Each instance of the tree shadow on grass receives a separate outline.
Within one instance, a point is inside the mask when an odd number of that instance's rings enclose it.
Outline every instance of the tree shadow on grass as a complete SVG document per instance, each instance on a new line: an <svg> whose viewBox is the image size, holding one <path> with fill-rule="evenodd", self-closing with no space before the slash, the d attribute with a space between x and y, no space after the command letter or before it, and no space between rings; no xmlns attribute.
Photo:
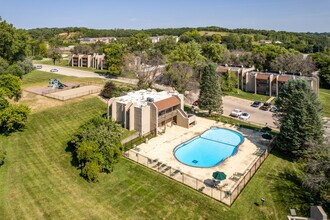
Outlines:
<svg viewBox="0 0 330 220"><path fill-rule="evenodd" d="M303 188L302 184L302 180L298 173L293 170L287 169L282 170L276 173L272 173L267 176L268 179L275 183L270 185L270 189L273 195L274 202L280 204L284 204L284 208L288 209L292 208L296 209L300 216L308 216L309 212L310 206L313 205L310 194Z"/></svg>
<svg viewBox="0 0 330 220"><path fill-rule="evenodd" d="M293 162L293 159L291 155L287 153L282 151L282 150L275 146L271 152L269 153L277 157L290 162Z"/></svg>
<svg viewBox="0 0 330 220"><path fill-rule="evenodd" d="M71 154L71 165L75 167L79 168L79 165L76 151L75 150L75 145L70 141L68 141L67 144L67 146L65 150L66 152L70 152Z"/></svg>

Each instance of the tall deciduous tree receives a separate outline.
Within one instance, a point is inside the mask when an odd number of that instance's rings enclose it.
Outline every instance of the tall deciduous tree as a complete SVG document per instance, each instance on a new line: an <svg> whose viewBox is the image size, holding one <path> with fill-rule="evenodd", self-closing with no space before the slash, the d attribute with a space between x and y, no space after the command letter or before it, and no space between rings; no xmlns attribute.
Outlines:
<svg viewBox="0 0 330 220"><path fill-rule="evenodd" d="M322 87L330 89L330 50L326 53L317 53L312 55L313 60L320 71L319 74L320 79L320 83Z"/></svg>
<svg viewBox="0 0 330 220"><path fill-rule="evenodd" d="M11 63L18 60L22 59L26 56L31 54L31 49L30 42L31 38L25 30L20 30L13 27L13 25L9 24L5 21L3 21L0 17L0 57L4 58L5 59Z"/></svg>
<svg viewBox="0 0 330 220"><path fill-rule="evenodd" d="M226 47L218 43L208 42L202 44L202 54L208 59L212 62L217 63L221 63L223 62L224 54L227 50Z"/></svg>
<svg viewBox="0 0 330 220"><path fill-rule="evenodd" d="M123 45L118 43L111 43L113 44L109 44L104 50L105 56L106 54L105 61L108 66L108 69L111 74L115 74L118 75L121 73L121 69L123 64L123 59L125 51L125 49Z"/></svg>
<svg viewBox="0 0 330 220"><path fill-rule="evenodd" d="M169 85L177 90L178 92L183 93L187 90L188 83L190 82L194 74L194 69L186 62L175 62L167 67L167 70L164 75Z"/></svg>
<svg viewBox="0 0 330 220"><path fill-rule="evenodd" d="M142 32L137 34L129 38L128 45L128 50L131 52L141 52L146 51L151 48L152 44L150 38L149 40L149 35L146 34Z"/></svg>
<svg viewBox="0 0 330 220"><path fill-rule="evenodd" d="M300 73L303 75L310 75L316 69L315 65L312 60L309 56L305 58L304 58L303 54L294 54L288 53L290 54L282 54L280 55L272 61L271 65L271 69L277 71L285 71L291 73Z"/></svg>
<svg viewBox="0 0 330 220"><path fill-rule="evenodd" d="M168 60L170 64L176 62L186 62L195 67L200 64L204 62L205 62L206 58L201 54L201 46L197 43L195 41L191 41L191 42L184 44L185 43L178 44L176 48L169 54L168 59Z"/></svg>
<svg viewBox="0 0 330 220"><path fill-rule="evenodd" d="M321 119L322 117L321 112L322 108L317 96L315 93L305 81L301 80L289 80L284 86L276 101L276 105L278 108L276 115L280 123L280 132L277 138L277 146L290 154L294 157L301 157L305 155L308 149L305 143L307 142L317 144L322 144L324 140L323 133L323 125Z"/></svg>
<svg viewBox="0 0 330 220"><path fill-rule="evenodd" d="M220 81L219 75L217 74L215 66L212 64L210 64L202 68L202 74L200 86L200 93L199 98L201 102L200 103L200 107L201 109L205 109L209 111L209 116L214 111L218 112L218 113L222 114L222 95Z"/></svg>

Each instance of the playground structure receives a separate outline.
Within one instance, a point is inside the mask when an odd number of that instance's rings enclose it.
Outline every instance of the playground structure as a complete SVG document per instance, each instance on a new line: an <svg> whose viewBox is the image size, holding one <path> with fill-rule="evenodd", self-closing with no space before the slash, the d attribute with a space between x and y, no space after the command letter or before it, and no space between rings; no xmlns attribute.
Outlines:
<svg viewBox="0 0 330 220"><path fill-rule="evenodd" d="M53 89L63 89L64 87L68 87L68 86L64 84L58 79L49 79L49 83L48 87L51 87Z"/></svg>

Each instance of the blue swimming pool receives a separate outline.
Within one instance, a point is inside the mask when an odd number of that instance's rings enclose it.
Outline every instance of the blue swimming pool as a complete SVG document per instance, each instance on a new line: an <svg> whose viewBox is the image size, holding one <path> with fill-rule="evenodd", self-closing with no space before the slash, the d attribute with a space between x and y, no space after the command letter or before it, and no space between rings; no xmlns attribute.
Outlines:
<svg viewBox="0 0 330 220"><path fill-rule="evenodd" d="M244 138L240 133L227 129L215 127L208 130L202 134L180 145L175 148L174 153L175 157L181 162L187 165L197 167L210 167L214 166L218 164L227 158L233 155L237 152L238 146L243 142Z"/></svg>

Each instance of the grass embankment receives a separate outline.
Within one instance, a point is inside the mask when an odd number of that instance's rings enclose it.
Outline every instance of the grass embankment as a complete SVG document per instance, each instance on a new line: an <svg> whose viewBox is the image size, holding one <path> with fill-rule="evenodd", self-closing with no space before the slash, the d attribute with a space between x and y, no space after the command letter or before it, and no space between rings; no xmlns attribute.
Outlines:
<svg viewBox="0 0 330 220"><path fill-rule="evenodd" d="M323 115L326 117L330 117L330 90L326 89L320 89L319 96L319 98L323 107Z"/></svg>
<svg viewBox="0 0 330 220"><path fill-rule="evenodd" d="M36 64L41 64L50 65L64 67L80 70L87 71L95 73L100 74L110 75L117 76L110 73L107 69L103 69L103 70L91 68L83 67L77 67L68 65L68 60L62 60L58 62L55 63L55 65L54 64L52 60L43 60L37 61L39 60L34 60L33 63ZM135 79L137 78L135 74L131 72L130 73L126 73L120 76L128 78Z"/></svg>
<svg viewBox="0 0 330 220"><path fill-rule="evenodd" d="M26 130L15 133L8 137L0 136L0 145L5 146L7 153L6 163L0 168L0 219L32 219L41 218L64 219L204 219L285 219L289 208L296 208L300 214L299 209L304 203L292 172L295 168L294 164L275 154L270 155L236 201L232 208L228 208L213 200L193 190L135 163L122 158L115 166L114 173L101 175L99 183L89 183L79 176L79 171L71 165L71 154L66 151L67 143L80 125L96 115L104 113L106 109L106 105L96 98L91 98L80 102L52 108L30 115ZM261 197L267 198L264 206L258 206Z"/></svg>
<svg viewBox="0 0 330 220"><path fill-rule="evenodd" d="M258 94L252 93L250 93L240 90L236 91L230 92L224 92L224 95L234 96L235 97L244 99L252 101L258 101L265 102L272 97L270 97L270 96Z"/></svg>

